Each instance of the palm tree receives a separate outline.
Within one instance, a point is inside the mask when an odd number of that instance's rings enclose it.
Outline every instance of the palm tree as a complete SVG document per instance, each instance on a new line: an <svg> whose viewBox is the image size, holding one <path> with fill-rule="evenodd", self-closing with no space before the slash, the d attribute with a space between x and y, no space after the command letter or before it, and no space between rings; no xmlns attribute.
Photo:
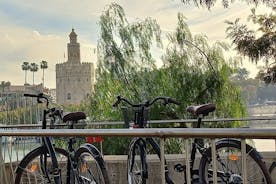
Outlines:
<svg viewBox="0 0 276 184"><path fill-rule="evenodd" d="M30 66L28 62L23 62L22 66L22 70L25 71L25 84L27 84L27 71L30 70Z"/></svg>
<svg viewBox="0 0 276 184"><path fill-rule="evenodd" d="M12 84L8 81L9 82L1 81L0 88L1 86L2 92L3 94L5 89L5 88L11 85Z"/></svg>
<svg viewBox="0 0 276 184"><path fill-rule="evenodd" d="M47 61L42 60L40 64L40 68L42 69L43 73L42 82L43 80L43 89L44 87L44 70L48 68Z"/></svg>
<svg viewBox="0 0 276 184"><path fill-rule="evenodd" d="M6 87L10 86L12 84L8 81L9 82L1 81L0 88L2 89L1 92L1 100L4 100L2 99L3 95L4 92Z"/></svg>
<svg viewBox="0 0 276 184"><path fill-rule="evenodd" d="M35 63L31 63L30 66L30 71L33 72L33 86L34 84L34 73L38 71L38 65Z"/></svg>

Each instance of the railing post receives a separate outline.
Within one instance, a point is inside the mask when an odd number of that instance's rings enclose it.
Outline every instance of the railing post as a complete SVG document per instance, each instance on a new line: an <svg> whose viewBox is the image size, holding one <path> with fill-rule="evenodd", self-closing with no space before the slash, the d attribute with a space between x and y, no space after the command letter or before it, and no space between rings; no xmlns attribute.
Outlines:
<svg viewBox="0 0 276 184"><path fill-rule="evenodd" d="M165 138L161 138L160 141L160 155L161 165L160 163L161 167L161 182L162 184L166 184L165 179L165 161L164 146Z"/></svg>
<svg viewBox="0 0 276 184"><path fill-rule="evenodd" d="M217 164L216 160L217 162L216 157L216 144L215 139L211 139L211 147L212 157L212 161L213 177L213 183L217 184L215 183L217 183Z"/></svg>
<svg viewBox="0 0 276 184"><path fill-rule="evenodd" d="M4 182L3 175L3 171L2 167L4 160L3 162L2 153L2 136L0 136L0 183L3 183Z"/></svg>
<svg viewBox="0 0 276 184"><path fill-rule="evenodd" d="M191 180L190 165L190 157L189 159L190 153L190 140L187 138L185 141L185 152L186 168L186 182L187 184L191 184Z"/></svg>
<svg viewBox="0 0 276 184"><path fill-rule="evenodd" d="M276 151L276 139L274 140L275 142L275 153Z"/></svg>
<svg viewBox="0 0 276 184"><path fill-rule="evenodd" d="M5 169L5 163L2 153L2 136L0 136L0 183L8 183L7 180L6 169L5 171L6 167Z"/></svg>
<svg viewBox="0 0 276 184"><path fill-rule="evenodd" d="M243 180L243 184L247 184L247 166L246 162L247 158L245 157L247 157L246 148L246 143L245 139L243 139L241 140L241 144L242 160L242 172Z"/></svg>

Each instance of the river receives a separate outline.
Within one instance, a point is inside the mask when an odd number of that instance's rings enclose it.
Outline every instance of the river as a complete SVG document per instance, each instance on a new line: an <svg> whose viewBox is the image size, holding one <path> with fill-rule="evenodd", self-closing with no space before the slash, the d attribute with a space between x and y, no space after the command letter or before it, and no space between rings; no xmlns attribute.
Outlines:
<svg viewBox="0 0 276 184"><path fill-rule="evenodd" d="M30 151L35 148L39 146L41 144L35 139L26 139L28 140L23 140L11 142L8 142L2 143L1 152L2 150L2 156L5 162L7 163L11 161L13 161L11 162L23 160L21 159ZM4 138L5 140L5 137L1 138L3 139Z"/></svg>

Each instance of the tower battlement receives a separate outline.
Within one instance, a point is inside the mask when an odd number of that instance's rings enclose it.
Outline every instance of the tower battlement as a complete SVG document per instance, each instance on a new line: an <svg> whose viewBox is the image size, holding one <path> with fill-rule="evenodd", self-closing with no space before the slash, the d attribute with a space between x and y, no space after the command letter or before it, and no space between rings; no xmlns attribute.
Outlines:
<svg viewBox="0 0 276 184"><path fill-rule="evenodd" d="M69 35L70 41L67 45L68 53L68 61L63 63L56 64L56 81L57 103L60 104L79 104L83 100L92 94L94 87L94 64L87 62L81 62L80 53L80 46L77 42L77 35L73 28L72 31Z"/></svg>

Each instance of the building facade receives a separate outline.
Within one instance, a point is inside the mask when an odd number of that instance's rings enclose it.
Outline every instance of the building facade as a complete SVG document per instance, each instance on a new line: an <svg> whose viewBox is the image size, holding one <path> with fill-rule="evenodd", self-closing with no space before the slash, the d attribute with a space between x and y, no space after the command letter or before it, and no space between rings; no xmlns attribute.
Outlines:
<svg viewBox="0 0 276 184"><path fill-rule="evenodd" d="M67 50L68 60L65 62L60 64L56 64L56 100L58 104L78 104L92 94L94 87L94 67L93 63L89 63L81 62L80 51L80 45L77 41L77 35L73 28L72 31L69 35L70 41L67 45Z"/></svg>

